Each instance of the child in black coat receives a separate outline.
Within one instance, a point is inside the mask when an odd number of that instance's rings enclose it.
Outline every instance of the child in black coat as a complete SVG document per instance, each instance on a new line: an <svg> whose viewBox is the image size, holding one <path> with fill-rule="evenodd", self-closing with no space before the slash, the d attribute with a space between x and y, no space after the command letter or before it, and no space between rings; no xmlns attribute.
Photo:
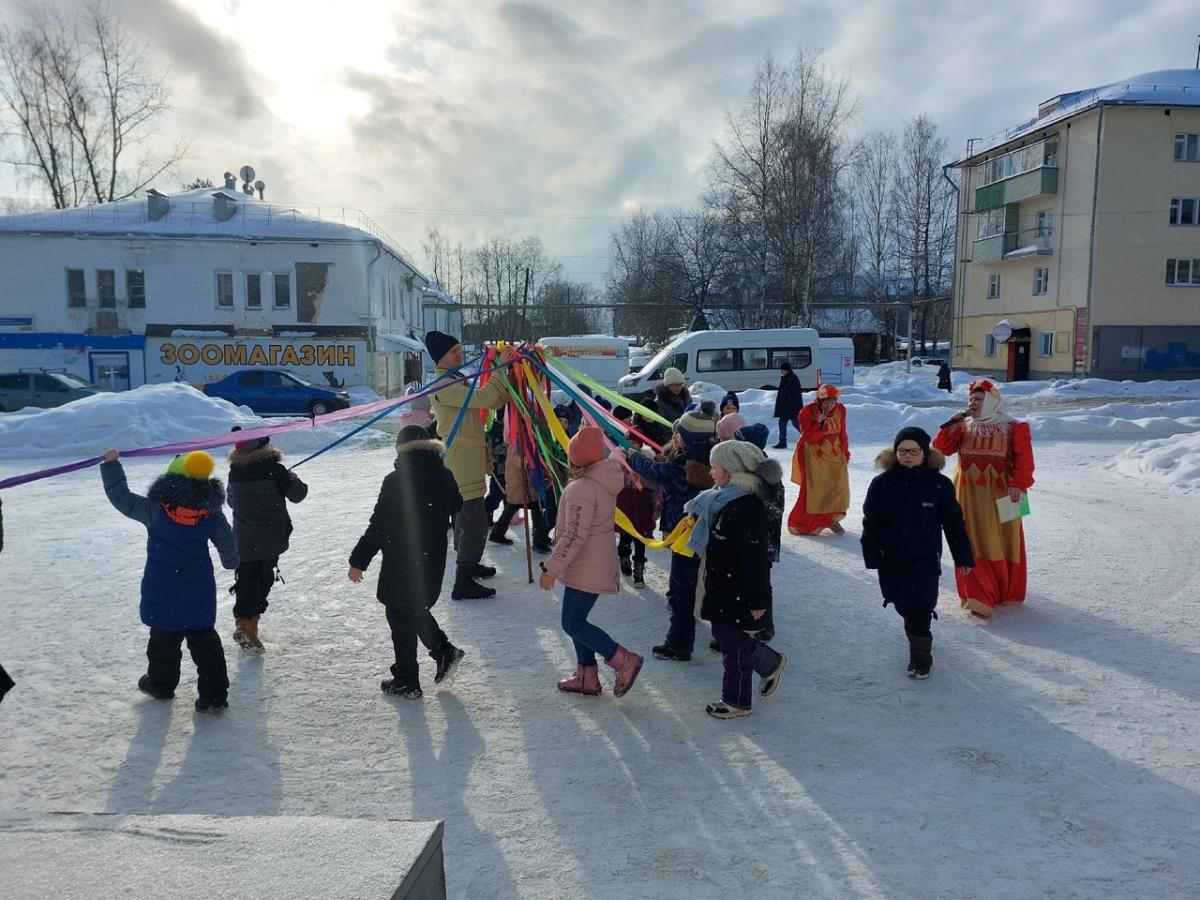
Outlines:
<svg viewBox="0 0 1200 900"><path fill-rule="evenodd" d="M918 679L928 679L932 665L931 622L936 613L943 531L955 563L965 575L976 563L952 482L940 472L946 462L940 452L930 447L931 437L919 427L906 427L897 434L891 449L880 452L875 465L884 471L873 479L865 498L861 542L866 568L877 569L885 607L890 603L903 618L910 649L908 676Z"/></svg>
<svg viewBox="0 0 1200 900"><path fill-rule="evenodd" d="M447 532L450 520L462 507L462 499L454 477L442 461L443 443L430 439L427 430L413 424L402 428L397 438L395 469L385 477L370 522L350 556L348 578L359 583L374 556L382 550L383 558L376 598L384 605L394 647L395 662L391 669L393 677L380 683L383 692L413 699L422 697L415 643L419 638L436 664L435 684L446 680L465 654L451 643L430 612L440 593L447 557Z"/></svg>

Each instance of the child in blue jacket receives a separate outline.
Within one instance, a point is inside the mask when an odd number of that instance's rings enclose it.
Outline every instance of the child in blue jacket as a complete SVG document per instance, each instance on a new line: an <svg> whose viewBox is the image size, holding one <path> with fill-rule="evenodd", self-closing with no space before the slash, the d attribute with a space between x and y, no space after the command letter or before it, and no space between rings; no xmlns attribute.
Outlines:
<svg viewBox="0 0 1200 900"><path fill-rule="evenodd" d="M140 690L156 699L171 700L180 678L181 646L185 640L197 670L198 712L217 712L227 707L228 679L223 647L215 629L216 609L216 583L208 546L209 540L216 546L224 569L234 570L240 562L231 526L221 510L226 495L220 480L211 477L214 466L212 457L201 451L175 456L166 473L156 478L145 497L130 492L117 450L108 450L100 469L107 498L120 513L143 524L147 530L147 559L141 584L140 618L151 629L147 646L148 668L137 684Z"/></svg>

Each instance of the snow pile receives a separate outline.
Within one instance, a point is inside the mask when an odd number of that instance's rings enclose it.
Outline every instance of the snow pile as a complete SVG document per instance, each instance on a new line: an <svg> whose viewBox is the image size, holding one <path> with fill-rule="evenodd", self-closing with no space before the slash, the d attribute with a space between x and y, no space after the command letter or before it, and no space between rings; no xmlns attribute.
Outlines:
<svg viewBox="0 0 1200 900"><path fill-rule="evenodd" d="M29 409L0 416L0 458L87 457L98 455L110 447L125 450L191 440L229 431L234 425L249 428L282 423L291 419L264 419L225 400L207 396L186 384L166 383L142 386L128 392L96 394L53 409ZM279 437L277 443L288 453L309 453L337 439L353 426L344 424L298 430ZM371 440L374 435L353 440Z"/></svg>
<svg viewBox="0 0 1200 900"><path fill-rule="evenodd" d="M1169 438L1145 441L1131 446L1112 462L1109 467L1129 476L1190 492L1200 491L1200 433L1177 435Z"/></svg>

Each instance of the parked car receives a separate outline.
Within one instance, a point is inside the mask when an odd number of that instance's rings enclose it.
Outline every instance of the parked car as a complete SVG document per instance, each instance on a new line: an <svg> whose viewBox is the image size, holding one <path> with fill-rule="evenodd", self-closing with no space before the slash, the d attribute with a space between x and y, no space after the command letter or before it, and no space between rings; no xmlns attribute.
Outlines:
<svg viewBox="0 0 1200 900"><path fill-rule="evenodd" d="M101 391L98 387L70 373L40 370L0 374L0 412L14 411L27 407L51 408L60 406L77 399L94 395Z"/></svg>
<svg viewBox="0 0 1200 900"><path fill-rule="evenodd" d="M286 371L270 369L247 369L235 372L220 380L203 385L202 389L207 395L224 399L238 405L244 405L260 415L319 415L349 407L352 403L346 391L315 385L298 376Z"/></svg>

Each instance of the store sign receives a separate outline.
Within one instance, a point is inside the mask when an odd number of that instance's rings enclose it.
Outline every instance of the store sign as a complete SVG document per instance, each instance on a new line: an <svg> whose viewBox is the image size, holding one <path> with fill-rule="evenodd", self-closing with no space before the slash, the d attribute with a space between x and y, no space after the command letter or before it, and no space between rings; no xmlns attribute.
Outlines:
<svg viewBox="0 0 1200 900"><path fill-rule="evenodd" d="M148 338L146 354L147 381L152 384L173 381L200 384L219 380L236 371L248 368L272 368L288 370L317 384L336 383L353 386L366 384L368 379L368 355L365 340L315 340L311 338L281 339L191 338L171 337L167 338Z"/></svg>
<svg viewBox="0 0 1200 900"><path fill-rule="evenodd" d="M280 343L247 345L243 343L189 343L163 343L160 348L160 363L170 366L181 364L186 366L200 364L211 366L225 365L246 367L355 366L357 348L352 344L304 344Z"/></svg>

